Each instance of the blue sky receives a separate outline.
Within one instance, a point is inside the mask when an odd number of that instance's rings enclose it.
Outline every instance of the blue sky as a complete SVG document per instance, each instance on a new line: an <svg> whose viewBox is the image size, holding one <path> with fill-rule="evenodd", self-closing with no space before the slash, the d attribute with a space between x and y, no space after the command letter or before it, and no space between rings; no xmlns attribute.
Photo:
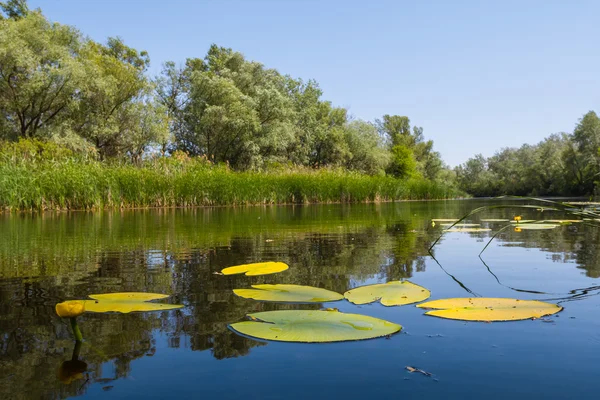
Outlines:
<svg viewBox="0 0 600 400"><path fill-rule="evenodd" d="M317 80L324 92L324 98L349 109L356 118L372 120L386 114L408 115L413 123L423 127L426 138L433 139L444 160L453 167L479 152L489 157L499 148L537 142L553 132L571 132L580 117L589 110L600 111L600 21L600 1L519 0L485 1L447 0L396 1L308 0L218 0L206 1L180 0L28 0L32 8L40 7L51 20L76 26L93 39L103 41L109 36L120 36L131 46L148 51L152 60L151 73L158 73L162 62L170 60L183 63L187 57L203 57L212 42L242 52L246 57L296 77Z"/></svg>

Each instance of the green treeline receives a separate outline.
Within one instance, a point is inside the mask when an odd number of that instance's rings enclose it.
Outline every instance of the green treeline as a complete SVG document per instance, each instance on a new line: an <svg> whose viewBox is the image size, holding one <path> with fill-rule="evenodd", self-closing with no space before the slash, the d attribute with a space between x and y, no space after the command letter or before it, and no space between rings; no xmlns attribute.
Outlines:
<svg viewBox="0 0 600 400"><path fill-rule="evenodd" d="M475 196L495 196L507 194L519 195L564 196L600 195L600 119L595 112L591 111L582 117L571 134L563 133L553 134L534 146L526 144L518 148L505 148L488 158L477 155L455 169L458 186L463 190Z"/></svg>
<svg viewBox="0 0 600 400"><path fill-rule="evenodd" d="M423 192L406 193L414 186L434 188L423 197L456 196L459 192L452 185L454 172L445 167L431 140L424 139L422 128L411 126L408 116L386 115L373 122L354 119L345 108L337 107L323 99L318 83L294 78L249 60L234 50L212 45L203 58L190 58L182 65L167 61L158 77L148 76L149 54L127 46L120 38L110 38L104 43L95 42L70 26L48 21L39 10L29 10L25 0L9 0L0 4L0 124L0 170L3 176L0 189L0 206L6 208L77 207L121 205L158 205L254 203L325 200L342 201L413 198L422 196ZM211 179L230 179L231 190L248 188L249 197L205 190ZM356 180L362 182L361 190L346 192ZM125 192L135 193L141 187L146 191L131 198ZM179 163L184 158L186 167L164 167ZM268 188L254 188L265 181ZM167 176L179 182L165 182ZM43 185L45 179L56 184Z"/></svg>

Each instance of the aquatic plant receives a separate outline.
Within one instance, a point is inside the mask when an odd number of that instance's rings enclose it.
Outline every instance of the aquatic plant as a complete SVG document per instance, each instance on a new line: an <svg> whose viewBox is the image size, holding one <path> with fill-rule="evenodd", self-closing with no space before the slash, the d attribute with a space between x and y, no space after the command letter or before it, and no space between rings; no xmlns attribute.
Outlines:
<svg viewBox="0 0 600 400"><path fill-rule="evenodd" d="M376 284L363 286L352 289L346 292L344 296L347 300L355 304L365 304L380 301L383 306L394 306L410 304L425 300L430 297L430 291L423 287L415 284L409 281L392 281L384 284Z"/></svg>
<svg viewBox="0 0 600 400"><path fill-rule="evenodd" d="M252 289L234 289L233 292L238 296L245 298L256 300L276 302L307 303L315 303L337 301L345 298L341 294L325 289L308 286L288 284L263 284L261 285L252 285Z"/></svg>
<svg viewBox="0 0 600 400"><path fill-rule="evenodd" d="M367 339L390 335L401 330L402 326L391 322L363 315L342 313L336 310L317 311L301 310L284 310L282 311L270 311L248 314L250 320L231 324L230 328L238 333L255 338L277 341L292 342L335 342Z"/></svg>
<svg viewBox="0 0 600 400"><path fill-rule="evenodd" d="M115 312L120 313L141 312L167 310L182 308L184 305L154 303L150 303L149 301L166 298L170 295L152 293L134 292L127 292L123 293L93 294L88 296L93 300L70 300L56 304L55 309L58 316L62 318L69 318L74 335L77 341L83 341L81 332L77 324L76 318L85 312L100 313L104 313Z"/></svg>
<svg viewBox="0 0 600 400"><path fill-rule="evenodd" d="M486 322L497 321L511 321L527 319L535 319L554 314L564 309L560 306L546 302L531 300L524 300L505 298L453 298L432 301L416 305L418 308L433 309L424 314L442 318L472 321L482 321Z"/></svg>
<svg viewBox="0 0 600 400"><path fill-rule="evenodd" d="M286 264L281 262L263 262L257 263L247 264L229 267L225 268L221 270L221 274L225 275L244 274L248 276L266 275L281 272L286 270L290 267Z"/></svg>
<svg viewBox="0 0 600 400"><path fill-rule="evenodd" d="M209 165L199 160L192 160L182 165L173 165L162 159L147 162L140 166L110 162L86 161L71 159L48 162L8 162L0 159L0 209L37 211L50 209L57 210L150 207L183 207L229 205L330 203L345 203L424 199L441 199L461 197L462 193L443 183L430 181L419 178L404 180L388 176L371 176L353 172L326 169L267 172L237 172L220 165Z"/></svg>

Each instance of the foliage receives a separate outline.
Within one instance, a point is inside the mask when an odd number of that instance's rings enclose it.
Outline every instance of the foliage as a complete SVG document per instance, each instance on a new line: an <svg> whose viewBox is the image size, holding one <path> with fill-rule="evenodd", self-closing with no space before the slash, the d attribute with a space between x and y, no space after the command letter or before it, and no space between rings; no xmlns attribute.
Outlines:
<svg viewBox="0 0 600 400"><path fill-rule="evenodd" d="M238 296L245 298L263 301L295 303L318 303L342 300L345 297L340 294L326 289L302 285L284 284L270 285L272 284L264 284L260 285L252 285L252 289L234 289L233 292Z"/></svg>
<svg viewBox="0 0 600 400"><path fill-rule="evenodd" d="M392 177L367 175L339 170L322 169L318 170L304 169L275 172L233 171L225 166L212 164L202 157L192 158L180 155L144 160L138 166L127 163L89 160L80 160L76 157L57 160L24 162L11 159L0 159L0 208L11 210L78 209L145 207L157 207L262 204L386 201L408 199L437 199L458 197L461 193L450 186L422 179L400 180Z"/></svg>
<svg viewBox="0 0 600 400"><path fill-rule="evenodd" d="M325 100L317 82L290 77L254 61L231 49L212 45L203 58L188 58L183 66L165 62L161 75L153 79L146 74L150 61L148 53L129 47L122 39L111 37L101 44L85 36L73 27L49 21L40 10L30 11L25 0L9 0L0 4L4 15L0 20L0 140L18 143L15 155L28 139L38 147L58 145L61 149L52 158L66 163L61 173L72 185L86 173L91 173L85 195L71 187L59 196L58 204L82 204L80 199L94 192L94 199L87 207L113 203L113 196L121 197L121 192L110 186L116 170L129 175L118 179L135 181L148 174L147 170L126 169L126 163L141 167L158 155L176 159L159 161L163 165L176 165L181 157L202 157L205 162L217 165L222 164L236 171L260 171L270 174L269 169L276 165L285 170L328 169L320 176L341 174L338 169L382 177L387 173L406 180L405 187L414 185L425 191L439 185L424 180L453 183L452 174L443 164L431 141L424 140L422 128L411 127L408 117L387 114L376 124L351 118L347 109ZM338 187L323 195L301 193L288 186L281 191L291 190L285 201L302 202L319 197L353 202L355 198L402 198L408 194L392 193L382 195L380 189L361 194L347 193ZM207 200L203 197L185 200L185 204L232 204L239 200ZM19 185L42 184L45 178L40 176L25 177L17 173L13 179L24 179ZM161 200L138 199L139 204L181 203L165 194ZM272 199L273 190L261 199L252 199L247 202L282 202L282 198ZM78 170L76 161L100 160L108 165L91 163ZM46 198L24 208L45 207ZM159 175L151 177L152 181L167 185ZM46 189L31 187L38 197ZM309 176L317 177L303 172L298 182ZM113 176L95 176L102 172ZM292 184L283 178L280 184ZM3 164L4 172L12 167ZM40 168L32 170L45 175ZM107 191L104 199L98 193ZM320 182L312 182L314 190ZM30 194L27 201L34 201Z"/></svg>
<svg viewBox="0 0 600 400"><path fill-rule="evenodd" d="M248 314L252 321L245 321L231 324L231 328L235 331L245 335L262 339L290 342L332 342L369 339L393 334L401 330L402 326L387 321L363 315L342 313L338 311L282 310L284 311L270 311Z"/></svg>
<svg viewBox="0 0 600 400"><path fill-rule="evenodd" d="M404 305L418 302L426 299L430 297L430 291L425 288L408 281L391 281L384 284L377 284L364 286L352 289L344 293L344 297L349 301L355 304L368 304L379 300L383 306L388 306Z"/></svg>
<svg viewBox="0 0 600 400"><path fill-rule="evenodd" d="M264 262L260 263L246 264L224 268L221 272L221 274L226 275L244 274L247 276L253 276L271 274L281 272L286 270L290 267L286 264L281 262Z"/></svg>
<svg viewBox="0 0 600 400"><path fill-rule="evenodd" d="M600 120L594 111L590 111L582 117L571 134L563 133L551 135L536 145L525 144L519 148L505 148L488 158L477 155L455 169L458 187L475 196L495 196L503 194L518 195L569 196L592 195L600 189Z"/></svg>
<svg viewBox="0 0 600 400"><path fill-rule="evenodd" d="M417 305L418 308L433 309L433 311L428 311L424 314L443 318L474 321L508 321L540 318L547 315L555 314L563 309L561 306L545 302L532 300L524 300L504 298L454 298L450 299L435 300Z"/></svg>

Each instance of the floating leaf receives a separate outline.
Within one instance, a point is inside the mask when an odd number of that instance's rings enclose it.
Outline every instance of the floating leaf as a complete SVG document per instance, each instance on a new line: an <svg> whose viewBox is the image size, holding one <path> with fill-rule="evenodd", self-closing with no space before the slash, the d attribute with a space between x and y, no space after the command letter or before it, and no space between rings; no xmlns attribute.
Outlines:
<svg viewBox="0 0 600 400"><path fill-rule="evenodd" d="M511 220L510 223L517 224L522 225L520 224L525 224L535 222L535 220Z"/></svg>
<svg viewBox="0 0 600 400"><path fill-rule="evenodd" d="M517 226L515 226L515 231L516 229L525 230L540 230L553 229L559 226L560 225L552 224L542 224L532 223L529 223L525 224L520 224Z"/></svg>
<svg viewBox="0 0 600 400"><path fill-rule="evenodd" d="M56 304L55 309L57 315L62 318L71 318L76 317L84 313L85 309L85 301L81 300L70 300L60 303Z"/></svg>
<svg viewBox="0 0 600 400"><path fill-rule="evenodd" d="M482 232L491 231L491 229L489 228L448 228L450 229L445 229L444 232Z"/></svg>
<svg viewBox="0 0 600 400"><path fill-rule="evenodd" d="M257 338L269 340L289 342L332 342L369 339L393 334L403 329L400 325L383 320L367 316L355 314L348 314L334 311L288 310L253 313L248 316L254 320L235 323L230 325L231 329L241 334Z"/></svg>
<svg viewBox="0 0 600 400"><path fill-rule="evenodd" d="M456 222L460 219L432 219L433 222Z"/></svg>
<svg viewBox="0 0 600 400"><path fill-rule="evenodd" d="M169 297L168 295L152 293L134 292L126 292L124 293L97 294L89 295L89 297L95 300L85 300L85 311L98 313L115 312L124 313L168 310L182 308L183 305L164 304L156 303L150 303L151 300L163 299Z"/></svg>
<svg viewBox="0 0 600 400"><path fill-rule="evenodd" d="M453 298L449 299L436 300L416 305L420 308L433 309L433 311L428 311L424 314L438 317L452 319L474 321L507 321L520 320L532 318L539 318L543 316L554 314L562 310L560 306L553 304L540 301L530 300L522 300L506 298Z"/></svg>
<svg viewBox="0 0 600 400"><path fill-rule="evenodd" d="M430 291L420 286L408 281L393 281L383 284L367 285L349 290L343 295L346 299L355 304L365 304L380 300L381 304L388 306L405 305L422 301L430 297Z"/></svg>
<svg viewBox="0 0 600 400"><path fill-rule="evenodd" d="M277 302L307 303L316 302L322 302L337 301L345 298L341 294L325 289L308 286L285 284L262 284L260 285L252 285L252 289L234 289L233 292L240 297L257 300Z"/></svg>
<svg viewBox="0 0 600 400"><path fill-rule="evenodd" d="M441 224L441 226L445 226L462 227L475 227L480 226L480 224L472 223L462 223L458 224L444 223L446 224Z"/></svg>
<svg viewBox="0 0 600 400"><path fill-rule="evenodd" d="M261 263L246 264L237 266L227 267L220 272L225 275L229 275L245 273L246 276L253 276L271 274L281 272L286 270L290 267L286 264L281 262L265 262Z"/></svg>
<svg viewBox="0 0 600 400"><path fill-rule="evenodd" d="M578 223L583 222L583 220L545 220L541 222L544 223L559 224Z"/></svg>
<svg viewBox="0 0 600 400"><path fill-rule="evenodd" d="M507 219L482 219L479 221L486 222L509 222L509 220Z"/></svg>

